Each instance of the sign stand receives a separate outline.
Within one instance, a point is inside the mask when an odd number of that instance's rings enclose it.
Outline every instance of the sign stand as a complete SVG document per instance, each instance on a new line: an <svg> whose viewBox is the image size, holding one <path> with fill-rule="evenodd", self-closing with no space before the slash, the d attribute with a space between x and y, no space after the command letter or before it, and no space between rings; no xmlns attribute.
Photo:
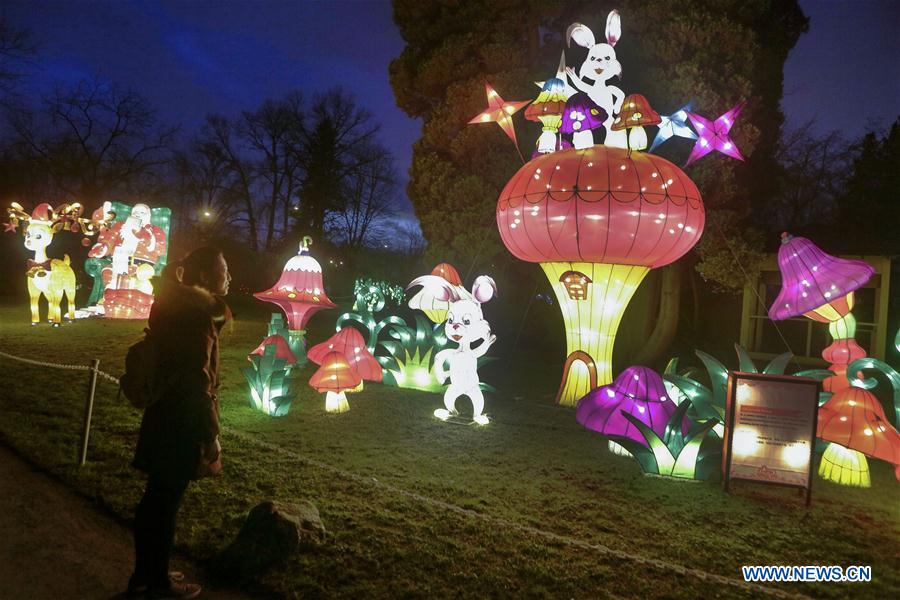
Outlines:
<svg viewBox="0 0 900 600"><path fill-rule="evenodd" d="M741 479L760 483L797 488L801 494L805 491L807 508L811 505L813 462L818 411L818 401L821 383L810 378L766 375L754 373L730 372L727 385L725 445L723 455L723 484L725 492L730 494L731 480Z"/></svg>

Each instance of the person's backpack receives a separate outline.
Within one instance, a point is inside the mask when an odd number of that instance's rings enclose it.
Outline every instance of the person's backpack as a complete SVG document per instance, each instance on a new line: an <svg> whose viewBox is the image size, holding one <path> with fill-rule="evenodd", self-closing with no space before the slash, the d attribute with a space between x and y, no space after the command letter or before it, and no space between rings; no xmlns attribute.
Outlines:
<svg viewBox="0 0 900 600"><path fill-rule="evenodd" d="M135 408L144 409L153 404L159 398L159 386L156 380L156 373L159 360L157 346L149 329L145 329L145 337L128 348L125 360L125 373L119 378L120 390Z"/></svg>

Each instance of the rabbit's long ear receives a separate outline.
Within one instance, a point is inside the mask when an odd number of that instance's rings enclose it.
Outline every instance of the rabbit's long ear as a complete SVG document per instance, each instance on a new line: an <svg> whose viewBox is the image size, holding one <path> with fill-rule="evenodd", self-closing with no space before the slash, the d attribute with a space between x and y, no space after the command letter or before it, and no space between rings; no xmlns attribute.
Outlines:
<svg viewBox="0 0 900 600"><path fill-rule="evenodd" d="M570 46L571 40L574 40L576 44L585 48L589 48L595 45L595 37L591 30L585 25L578 23L572 23L567 29L566 33L567 47Z"/></svg>
<svg viewBox="0 0 900 600"><path fill-rule="evenodd" d="M607 41L610 46L614 46L621 37L621 20L617 10L612 10L609 14L607 20L605 33Z"/></svg>
<svg viewBox="0 0 900 600"><path fill-rule="evenodd" d="M407 291L416 286L422 286L428 290L436 298L443 301L455 302L461 299L461 297L455 286L451 285L448 281L441 277L430 275L425 275L414 279L406 288Z"/></svg>
<svg viewBox="0 0 900 600"><path fill-rule="evenodd" d="M492 299L497 293L497 289L496 284L492 278L488 276L482 275L477 277L473 285L472 294L476 301L480 303L484 303Z"/></svg>

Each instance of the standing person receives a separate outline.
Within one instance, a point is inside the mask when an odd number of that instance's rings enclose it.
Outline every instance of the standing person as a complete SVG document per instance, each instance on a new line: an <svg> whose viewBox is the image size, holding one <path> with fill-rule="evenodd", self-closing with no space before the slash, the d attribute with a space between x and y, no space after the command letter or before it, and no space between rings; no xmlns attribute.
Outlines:
<svg viewBox="0 0 900 600"><path fill-rule="evenodd" d="M231 314L222 297L226 295L231 279L225 259L219 249L204 247L190 253L178 264L168 266L149 316L149 333L158 354L154 378L158 399L145 409L133 465L148 475L146 490L137 508L134 526L135 552L135 570L129 581L128 595L158 599L171 598L177 599L196 598L201 592L201 585L177 581L169 573L169 559L174 539L177 513L189 481L216 473L220 467L218 384L219 348L219 332Z"/></svg>

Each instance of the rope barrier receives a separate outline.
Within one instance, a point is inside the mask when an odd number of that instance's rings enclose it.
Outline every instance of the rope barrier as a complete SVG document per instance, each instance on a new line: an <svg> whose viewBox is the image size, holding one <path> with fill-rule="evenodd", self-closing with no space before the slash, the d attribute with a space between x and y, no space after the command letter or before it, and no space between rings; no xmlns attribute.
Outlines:
<svg viewBox="0 0 900 600"><path fill-rule="evenodd" d="M45 366L53 368L68 370L76 370L89 371L93 368L88 365L70 364L56 363L40 361L21 357L0 351L0 356L28 364L39 366ZM120 379L99 369L97 371L98 376L111 382L118 385Z"/></svg>
<svg viewBox="0 0 900 600"><path fill-rule="evenodd" d="M239 440L282 455L301 463L329 472L356 483L377 488L399 497L404 497L432 507L493 525L497 525L536 537L638 564L732 587L780 598L792 598L809 599L809 596L768 587L653 558L649 558L629 552L612 548L598 542L591 542L577 538L544 530L539 528L462 507L455 504L385 483L372 476L363 476L301 454L230 427L222 426L222 431ZM92 370L90 366L53 363L24 358L0 351L1 356L29 364L69 370ZM98 376L118 384L118 378L97 369Z"/></svg>

